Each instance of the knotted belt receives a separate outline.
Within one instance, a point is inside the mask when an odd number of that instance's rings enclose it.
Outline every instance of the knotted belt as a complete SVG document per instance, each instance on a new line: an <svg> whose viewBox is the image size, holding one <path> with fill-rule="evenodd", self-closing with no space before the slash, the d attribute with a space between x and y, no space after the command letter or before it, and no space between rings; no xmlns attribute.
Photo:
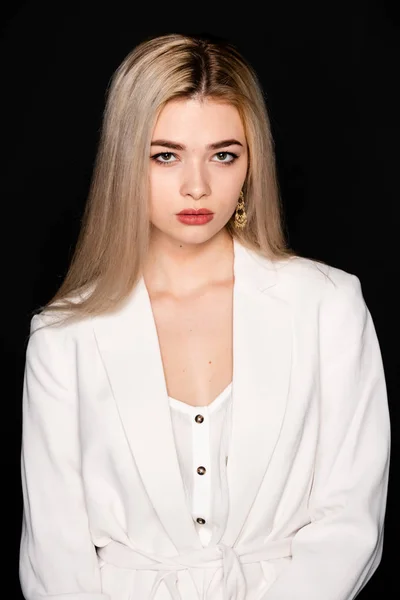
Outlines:
<svg viewBox="0 0 400 600"><path fill-rule="evenodd" d="M106 562L118 567L136 570L154 570L159 571L155 579L150 595L149 600L153 600L161 582L164 581L172 600L183 600L177 586L179 570L192 569L223 568L223 578L224 600L246 600L246 582L241 565L291 556L291 546L292 538L284 538L279 540L270 541L257 548L233 548L222 543L215 546L207 547L170 557L145 552L141 550L132 548L118 542L112 541L104 547L96 549L98 556Z"/></svg>

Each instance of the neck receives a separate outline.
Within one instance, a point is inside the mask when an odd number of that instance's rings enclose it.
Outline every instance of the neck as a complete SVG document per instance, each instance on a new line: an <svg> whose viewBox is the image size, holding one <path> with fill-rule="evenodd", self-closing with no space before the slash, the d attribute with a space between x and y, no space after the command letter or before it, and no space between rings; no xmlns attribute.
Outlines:
<svg viewBox="0 0 400 600"><path fill-rule="evenodd" d="M212 238L202 243L186 243L154 232L151 239L149 253L143 269L143 276L148 290L153 294L168 294L178 297L187 296L209 285L233 280L233 240L225 228Z"/></svg>

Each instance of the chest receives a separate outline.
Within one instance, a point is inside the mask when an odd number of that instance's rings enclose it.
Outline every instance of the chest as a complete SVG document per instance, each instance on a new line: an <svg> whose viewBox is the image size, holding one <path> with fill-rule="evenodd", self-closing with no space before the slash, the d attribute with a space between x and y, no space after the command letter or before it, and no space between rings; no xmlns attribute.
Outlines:
<svg viewBox="0 0 400 600"><path fill-rule="evenodd" d="M151 299L153 314L157 331L168 395L193 406L208 406L228 385L232 379L233 305L232 284L220 284L191 299L178 300L167 297Z"/></svg>

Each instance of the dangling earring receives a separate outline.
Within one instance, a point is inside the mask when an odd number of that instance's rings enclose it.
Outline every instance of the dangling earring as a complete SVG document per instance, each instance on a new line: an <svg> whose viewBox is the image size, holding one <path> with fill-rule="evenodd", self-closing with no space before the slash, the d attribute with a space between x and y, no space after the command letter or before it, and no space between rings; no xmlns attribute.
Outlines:
<svg viewBox="0 0 400 600"><path fill-rule="evenodd" d="M243 229L245 226L247 222L247 217L244 206L244 196L243 191L241 191L235 213L234 226L239 229Z"/></svg>

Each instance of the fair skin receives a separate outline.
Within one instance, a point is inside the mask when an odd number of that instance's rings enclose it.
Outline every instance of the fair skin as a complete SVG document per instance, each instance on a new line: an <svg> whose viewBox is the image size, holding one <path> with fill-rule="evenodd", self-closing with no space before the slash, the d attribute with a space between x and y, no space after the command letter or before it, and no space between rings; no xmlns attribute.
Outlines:
<svg viewBox="0 0 400 600"><path fill-rule="evenodd" d="M235 210L246 177L248 165L248 151L244 128L237 109L229 104L206 100L185 100L170 101L160 113L153 132L150 162L150 203L151 239L149 256L142 272L149 294L158 335L168 393L172 397L195 406L209 405L232 380L232 304L233 282L233 246L231 238L225 227ZM186 208L209 208L215 215L209 223L201 225L184 225L177 219L176 214ZM167 142L181 145L179 149L171 148ZM218 142L225 142L217 148L209 146Z"/></svg>
<svg viewBox="0 0 400 600"><path fill-rule="evenodd" d="M224 227L234 212L246 175L248 162L245 132L237 109L230 105L208 100L201 102L197 100L178 100L169 102L161 112L153 132L152 141L172 141L184 146L185 150L176 150L161 144L151 145L151 157L160 154L150 165L150 220L152 224L150 253L146 269L154 284L174 292L177 296L197 291L214 276L218 278L227 267L226 258L232 255L231 238ZM187 226L178 221L176 214L184 208L208 208L215 213L211 222L198 226ZM206 149L209 144L233 139L241 144L226 144L217 149ZM239 157L234 161L233 153Z"/></svg>

